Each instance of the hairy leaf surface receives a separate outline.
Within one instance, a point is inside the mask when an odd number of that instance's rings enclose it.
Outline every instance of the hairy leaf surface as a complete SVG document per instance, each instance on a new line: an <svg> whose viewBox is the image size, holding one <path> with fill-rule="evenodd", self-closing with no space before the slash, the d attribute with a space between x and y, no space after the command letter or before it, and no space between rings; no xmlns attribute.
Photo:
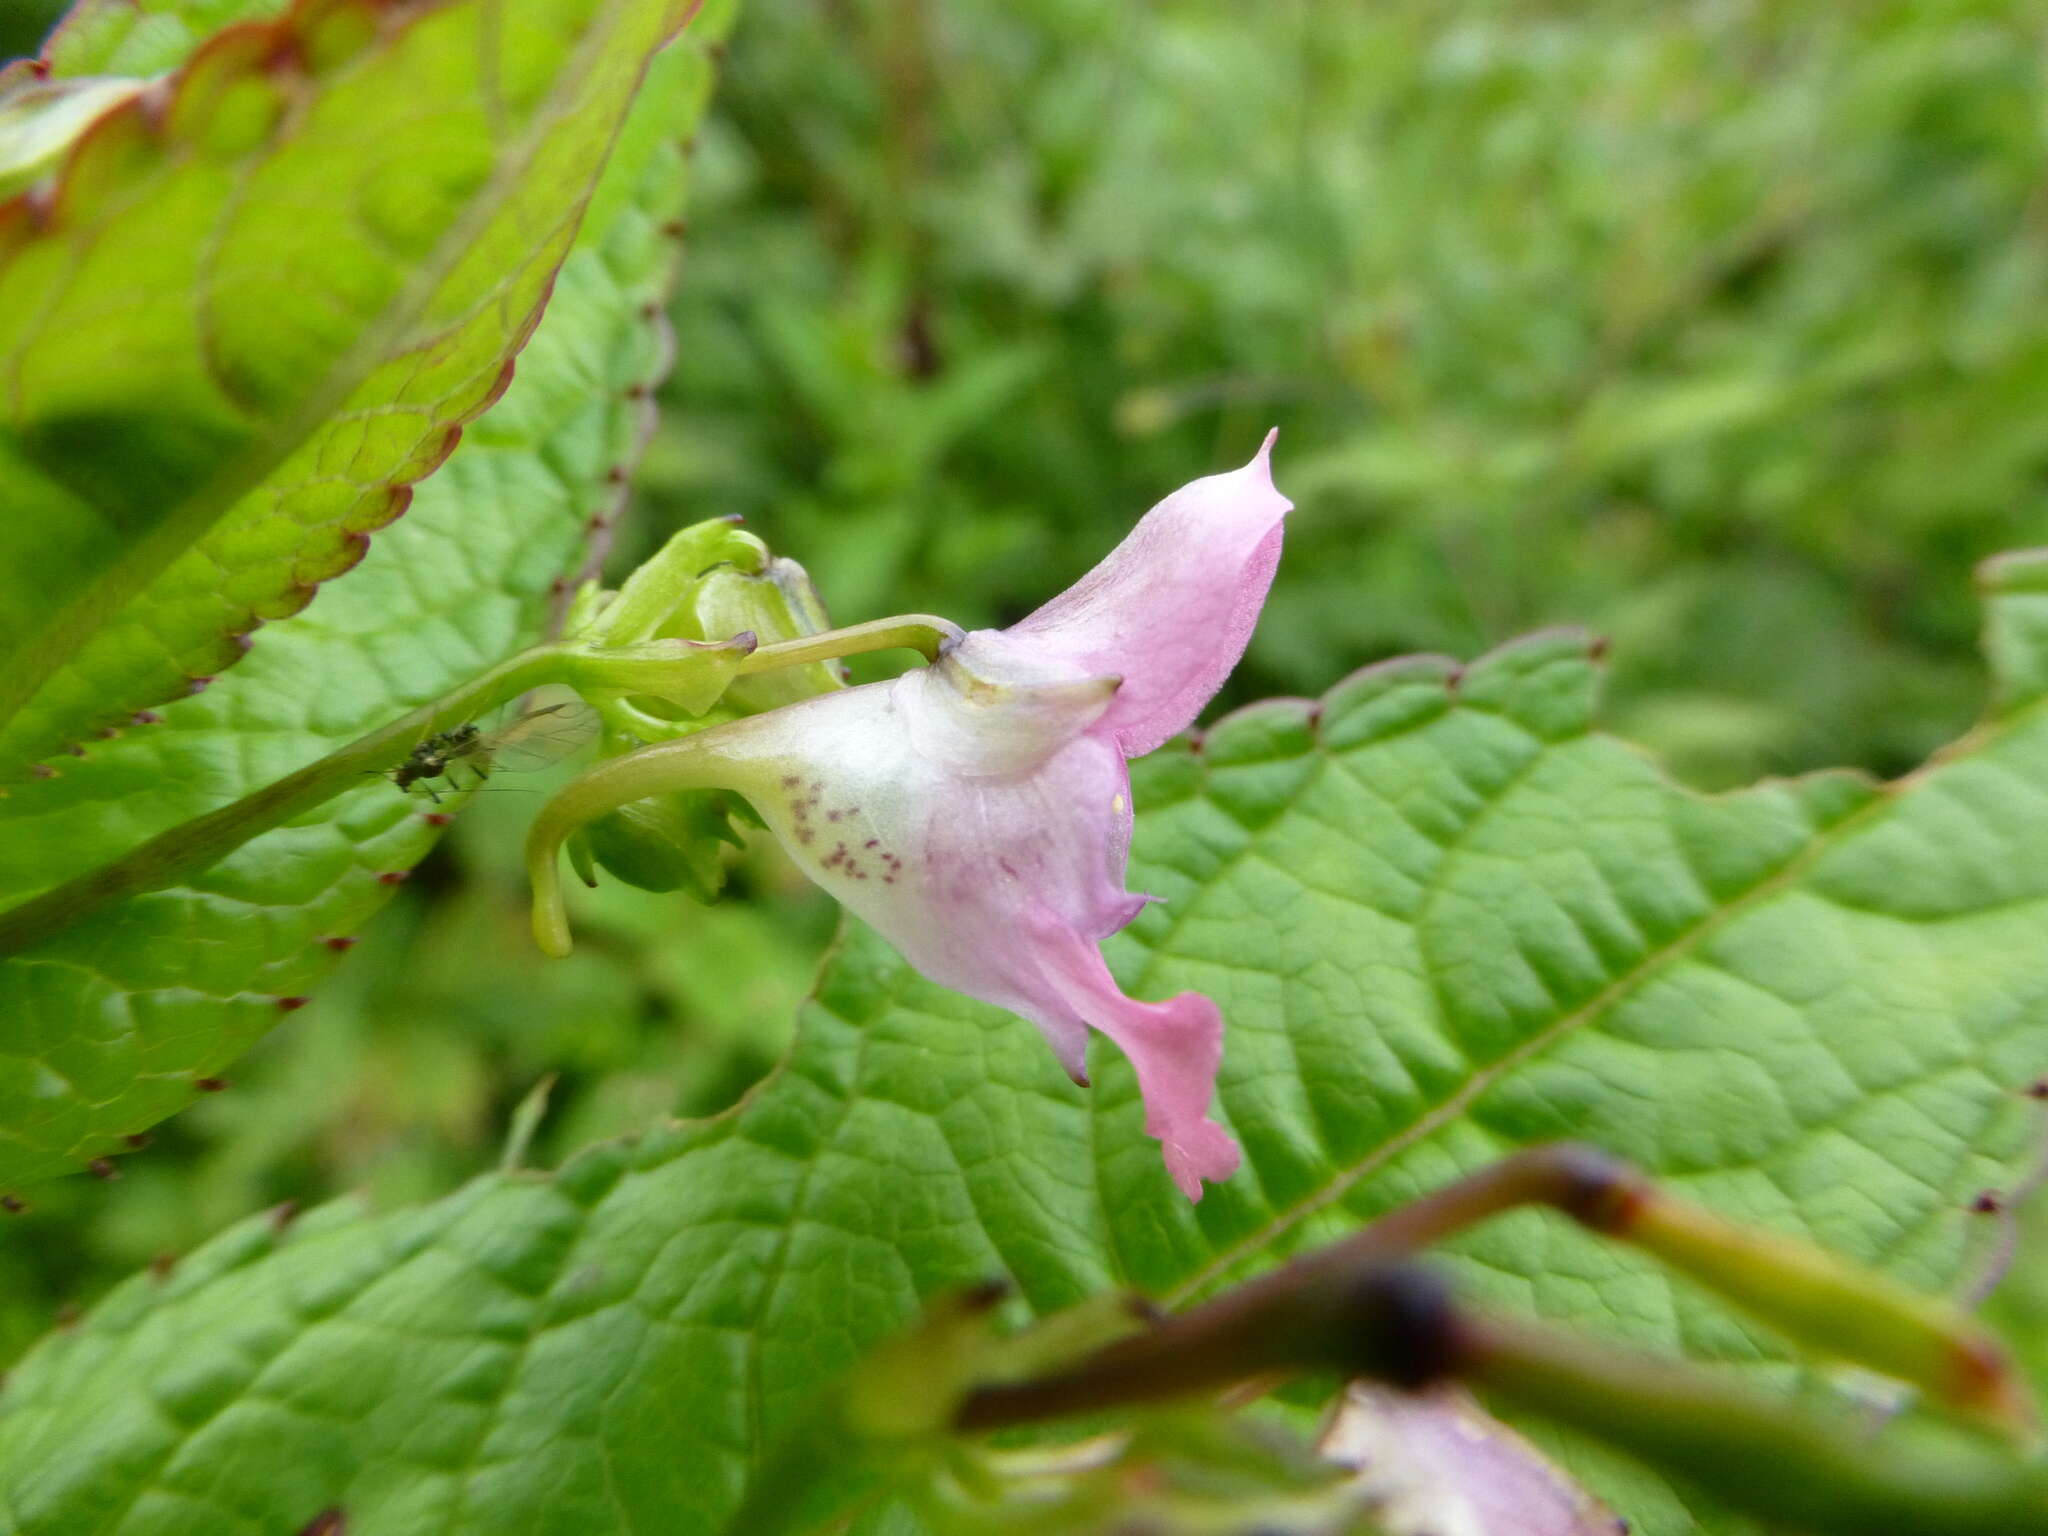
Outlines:
<svg viewBox="0 0 2048 1536"><path fill-rule="evenodd" d="M11 903L288 773L539 638L554 582L585 561L591 518L612 511L650 424L649 387L668 366L668 338L658 310L674 276L676 219L686 186L684 142L705 104L720 16L706 16L658 61L593 207L593 220L561 272L548 315L522 357L517 380L444 469L421 487L411 515L376 540L367 560L305 613L262 630L247 662L205 693L164 708L159 723L133 726L0 799L0 903ZM436 835L425 806L377 780L250 844L196 879L98 913L58 939L0 963L0 1191L79 1169L178 1109L308 992Z"/></svg>
<svg viewBox="0 0 2048 1536"><path fill-rule="evenodd" d="M1203 987L1229 1019L1220 1108L1246 1148L1246 1169L1192 1207L1169 1186L1127 1070L1104 1048L1093 1091L1068 1084L1029 1026L924 984L873 936L855 929L827 968L787 1065L731 1114L583 1153L558 1173L485 1177L437 1206L373 1217L335 1206L292 1228L248 1222L162 1278L142 1275L23 1364L0 1399L0 1531L46 1534L291 1530L334 1507L363 1535L714 1532L736 1506L762 1444L830 1378L942 1288L1006 1271L1041 1313L1126 1281L1179 1301L1202 1294L1516 1147L1566 1134L1599 1141L1730 1215L1808 1237L1930 1289L1966 1283L1983 1259L1973 1195L2008 1183L2034 1155L2039 1107L2025 1092L2048 1054L2048 557L2008 559L1986 573L2000 702L1991 719L1923 772L1888 786L1838 774L1702 799L1590 724L1599 665L1580 636L1540 635L1463 668L1427 657L1370 669L1320 701L1261 705L1142 765L1135 882L1168 896L1113 947L1120 978L1142 996ZM1646 1263L1529 1213L1459 1243L1459 1280L1482 1299L1774 1379L1792 1370L1774 1342ZM1629 1478L1596 1480L1641 1530L1691 1529L1675 1496Z"/></svg>
<svg viewBox="0 0 2048 1536"><path fill-rule="evenodd" d="M228 26L149 91L103 115L74 145L54 179L0 206L0 719L0 778L18 780L33 763L144 707L198 688L240 659L250 630L300 610L320 583L350 568L509 380L509 361L529 336L649 57L683 20L687 0L303 0L278 19ZM97 7L58 38L59 48L134 70L175 49L185 30L232 8Z"/></svg>

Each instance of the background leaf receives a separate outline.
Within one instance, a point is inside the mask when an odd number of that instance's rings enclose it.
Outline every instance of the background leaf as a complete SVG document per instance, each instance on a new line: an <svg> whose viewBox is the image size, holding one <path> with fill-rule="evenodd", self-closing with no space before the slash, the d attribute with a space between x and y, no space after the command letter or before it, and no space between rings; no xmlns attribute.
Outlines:
<svg viewBox="0 0 2048 1536"><path fill-rule="evenodd" d="M1317 690L1364 661L1423 650L1470 655L1550 623L1582 623L1617 640L1609 716L1691 782L1722 786L1839 762L1903 773L1981 710L1968 572L1983 557L2048 539L2048 222L2034 217L2048 79L2031 0L1886 0L1849 12L1829 1L1481 6L1434 0L1367 6L1174 0L1138 13L1059 3L853 1L752 12L706 136L700 243L677 313L692 337L648 480L656 512L680 525L709 497L809 564L844 613L933 607L966 624L1013 620L1082 572L1137 510L1198 467L1235 463L1276 423L1285 485L1300 507L1277 589L1228 702ZM1036 370L1008 397L962 397L960 379L1027 360Z"/></svg>
<svg viewBox="0 0 2048 1536"><path fill-rule="evenodd" d="M54 165L93 121L115 106L146 89L146 82L130 79L37 80L32 73L10 69L0 73L0 197L21 190Z"/></svg>
<svg viewBox="0 0 2048 1536"><path fill-rule="evenodd" d="M65 762L60 777L24 783L0 801L0 899L29 894L167 828L270 782L539 637L556 584L587 560L651 428L650 388L668 364L669 342L658 308L673 279L687 137L709 94L710 53L730 11L707 14L659 60L593 204L593 219L556 281L549 316L525 351L514 385L358 569L306 613L266 628L248 661L210 690ZM0 1189L16 1189L127 1149L127 1138L192 1102L197 1081L212 1078L302 999L435 839L429 810L378 780L253 843L193 881L97 914L60 938L0 964Z"/></svg>
<svg viewBox="0 0 2048 1536"><path fill-rule="evenodd" d="M250 23L218 33L150 94L106 114L76 144L55 182L0 205L0 368L9 381L0 444L8 502L0 536L0 761L12 779L37 759L206 682L240 659L249 630L302 609L319 583L352 567L481 411L505 388L649 57L683 19L684 0L538 0L511 13L485 0L401 6L390 0L307 1L273 23Z"/></svg>
<svg viewBox="0 0 2048 1536"><path fill-rule="evenodd" d="M81 0L64 13L62 23L47 40L44 54L56 75L152 75L178 66L204 40L230 24L276 16L287 9L291 0Z"/></svg>
<svg viewBox="0 0 2048 1536"><path fill-rule="evenodd" d="M0 1398L0 1531L285 1530L334 1505L362 1532L713 1532L734 1507L764 1438L937 1290L1007 1271L1040 1313L1127 1282L1178 1301L1202 1294L1521 1145L1566 1134L1603 1143L1707 1204L1940 1290L1972 1279L1990 1233L1968 1205L2033 1162L2041 1109L2025 1092L2048 1055L2048 989L2034 960L2048 934L2048 555L1987 571L1999 709L1934 765L1892 786L1837 773L1708 800L1676 787L1639 753L1589 728L1598 667L1578 635L1538 635L1471 666L1420 657L1359 673L1318 703L1263 704L1142 765L1135 883L1169 896L1112 947L1117 971L1141 996L1202 987L1230 1020L1220 1105L1247 1152L1244 1172L1191 1207L1168 1184L1127 1070L1106 1048L1089 1092L1069 1085L1028 1026L923 983L872 935L855 928L827 969L786 1066L729 1115L586 1151L555 1174L484 1177L438 1205L373 1218L336 1205L292 1227L256 1218L161 1275L140 1275L25 1361ZM1458 1243L1458 1279L1477 1297L1783 1383L1798 1373L1775 1344L1677 1280L1539 1214L1525 1212ZM1584 1454L1575 1463L1643 1531L1690 1530L1679 1495Z"/></svg>

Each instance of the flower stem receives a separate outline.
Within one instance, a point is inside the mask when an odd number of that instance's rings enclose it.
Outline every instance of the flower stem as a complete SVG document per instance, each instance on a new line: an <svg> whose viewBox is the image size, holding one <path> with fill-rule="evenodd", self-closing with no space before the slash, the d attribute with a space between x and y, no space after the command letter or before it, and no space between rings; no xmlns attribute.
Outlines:
<svg viewBox="0 0 2048 1536"><path fill-rule="evenodd" d="M949 620L931 615L907 615L873 621L759 647L739 665L740 677L785 667L901 647L917 650L931 663L962 637L963 631Z"/></svg>
<svg viewBox="0 0 2048 1536"><path fill-rule="evenodd" d="M533 925L536 942L543 952L557 958L570 954L573 946L559 871L561 845L582 826L639 799L680 790L737 788L720 746L738 722L645 747L597 764L564 786L543 806L529 829L524 855L533 891Z"/></svg>

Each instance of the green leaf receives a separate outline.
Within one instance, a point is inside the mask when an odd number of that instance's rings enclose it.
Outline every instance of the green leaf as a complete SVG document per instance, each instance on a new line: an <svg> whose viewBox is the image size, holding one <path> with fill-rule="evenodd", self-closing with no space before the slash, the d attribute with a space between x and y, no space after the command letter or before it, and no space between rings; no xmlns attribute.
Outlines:
<svg viewBox="0 0 2048 1536"><path fill-rule="evenodd" d="M445 468L420 488L411 515L376 540L367 560L305 613L262 630L248 660L204 694L164 708L161 723L134 726L0 800L0 902L32 893L279 778L539 638L555 582L588 559L591 519L610 516L648 427L648 390L667 364L667 335L655 312L674 277L674 221L686 188L684 143L705 105L720 19L707 16L657 62L595 202L600 213L562 268L548 315L522 356L518 379ZM0 1189L17 1189L125 1149L123 1139L174 1113L312 990L354 934L434 840L430 810L377 780L250 844L200 877L97 914L61 937L0 964Z"/></svg>
<svg viewBox="0 0 2048 1536"><path fill-rule="evenodd" d="M229 25L247 20L273 17L287 8L288 0L81 0L67 13L45 46L45 60L58 76L105 74L145 75L158 73L179 66L202 41Z"/></svg>
<svg viewBox="0 0 2048 1536"><path fill-rule="evenodd" d="M510 13L491 0L303 0L279 21L228 27L146 94L104 115L76 142L55 182L0 205L0 366L11 381L0 426L0 658L0 763L21 767L217 675L238 660L252 629L300 610L320 583L348 569L510 380L509 360L530 333L648 59L684 18L686 0L531 0Z"/></svg>
<svg viewBox="0 0 2048 1536"><path fill-rule="evenodd" d="M1605 1144L1698 1201L1937 1290L1971 1280L1994 1236L1966 1207L2030 1162L2040 1109L2024 1092L2048 1050L2048 554L1987 569L1997 712L1932 766L1892 786L1835 774L1704 799L1589 724L1600 667L1581 636L1542 634L1464 668L1420 657L1358 673L1319 702L1260 705L1141 765L1135 883L1168 896L1111 947L1118 975L1141 996L1207 989L1229 1019L1220 1101L1247 1166L1195 1207L1171 1190L1123 1062L1099 1050L1093 1091L1071 1086L1027 1025L924 983L870 933L854 928L824 973L789 1062L729 1115L586 1151L555 1175L495 1174L428 1208L372 1217L337 1208L285 1232L251 1221L161 1278L141 1276L25 1361L0 1398L0 1532L288 1530L337 1505L363 1533L716 1532L737 1506L760 1451L869 1346L941 1290L1007 1272L1041 1314L1128 1281L1177 1302L1196 1297L1522 1145L1567 1134ZM1776 1342L1645 1261L1529 1212L1459 1242L1459 1281L1478 1298L1781 1382L1795 1371ZM1595 1489L1652 1534L1690 1530L1684 1503L1657 1483L1593 1459Z"/></svg>
<svg viewBox="0 0 2048 1536"><path fill-rule="evenodd" d="M11 70L0 73L0 196L10 195L27 186L55 163L85 129L102 114L144 91L146 82L124 77L45 81Z"/></svg>

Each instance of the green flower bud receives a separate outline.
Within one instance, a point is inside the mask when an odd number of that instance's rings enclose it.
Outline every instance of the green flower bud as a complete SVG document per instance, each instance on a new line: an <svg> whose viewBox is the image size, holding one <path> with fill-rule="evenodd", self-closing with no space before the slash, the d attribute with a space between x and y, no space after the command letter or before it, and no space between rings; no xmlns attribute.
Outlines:
<svg viewBox="0 0 2048 1536"><path fill-rule="evenodd" d="M581 622L569 625L565 638L604 648L627 646L664 636L728 639L746 626L711 637L674 620L692 603L697 585L704 572L728 566L751 572L762 570L769 558L765 544L737 528L733 519L713 519L679 531L652 557L635 570L607 602L579 591L571 616Z"/></svg>
<svg viewBox="0 0 2048 1536"><path fill-rule="evenodd" d="M683 890L702 903L714 902L726 881L719 845L741 846L742 840L731 824L731 802L718 792L692 791L660 795L630 803L588 824L581 832L585 851L610 874L632 887L657 892Z"/></svg>
<svg viewBox="0 0 2048 1536"><path fill-rule="evenodd" d="M705 572L697 581L690 601L677 612L667 633L699 640L720 639L751 631L762 646L824 633L831 623L805 569L796 561L775 556L754 572L732 564ZM728 689L724 703L733 715L757 713L846 687L844 672L835 661L821 660L739 679Z"/></svg>

